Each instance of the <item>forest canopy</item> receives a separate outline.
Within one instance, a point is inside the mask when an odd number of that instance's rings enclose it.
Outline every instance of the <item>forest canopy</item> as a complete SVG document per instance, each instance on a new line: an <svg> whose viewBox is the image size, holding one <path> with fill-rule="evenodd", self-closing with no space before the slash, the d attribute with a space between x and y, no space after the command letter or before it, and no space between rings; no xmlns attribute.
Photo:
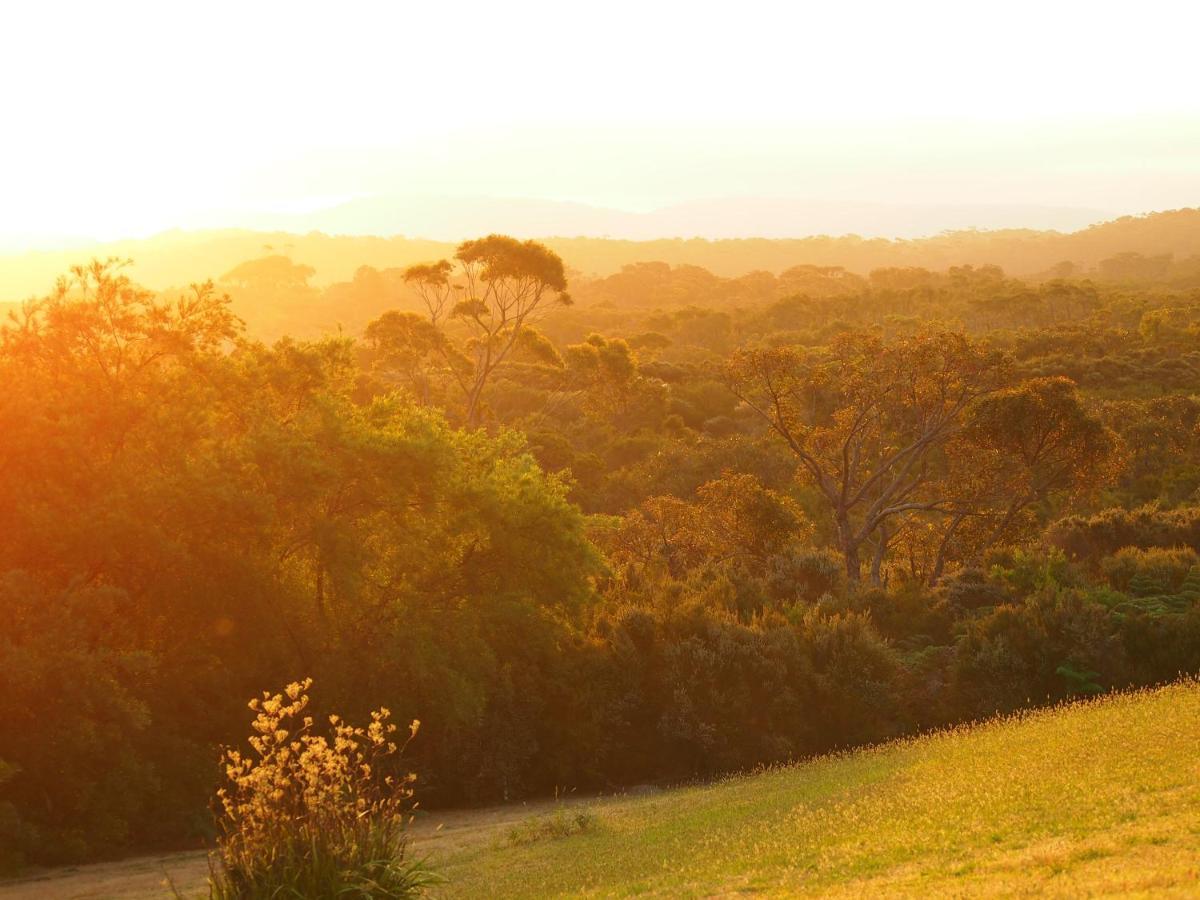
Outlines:
<svg viewBox="0 0 1200 900"><path fill-rule="evenodd" d="M647 256L595 277L572 271L562 245L491 235L381 268L360 256L348 279L321 285L302 255L282 247L226 266L189 289L150 290L118 259L73 268L49 293L13 308L0 336L0 674L0 864L65 861L204 839L219 749L239 740L247 696L312 677L322 706L360 722L380 706L423 724L407 750L421 804L438 807L689 779L802 757L1059 699L1166 680L1200 668L1200 287L1177 256L1161 265L1134 239L1088 264L1018 279L996 264L877 259L866 272L830 259L717 272L683 260ZM1191 213L1105 225L1116 238L1175 223L1186 244ZM1032 252L1023 271L1049 267Z"/></svg>

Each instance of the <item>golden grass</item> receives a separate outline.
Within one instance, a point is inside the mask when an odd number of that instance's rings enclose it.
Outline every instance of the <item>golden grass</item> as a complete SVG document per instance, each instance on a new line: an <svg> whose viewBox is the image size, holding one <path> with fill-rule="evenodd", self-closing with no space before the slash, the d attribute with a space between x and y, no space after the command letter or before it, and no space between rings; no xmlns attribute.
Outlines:
<svg viewBox="0 0 1200 900"><path fill-rule="evenodd" d="M1117 696L701 786L644 796L426 815L413 828L413 856L425 857L447 880L433 890L438 897L651 896L727 896L737 894L849 897L1139 896L1200 898L1200 683L1188 681L1160 690ZM168 870L186 898L207 896L203 854L93 866L0 885L3 898L164 896L160 873ZM587 812L587 828L558 826L582 809Z"/></svg>
<svg viewBox="0 0 1200 900"><path fill-rule="evenodd" d="M593 803L594 825L584 833L517 846L495 842L435 856L433 863L447 879L438 896L538 897L560 895L615 896L631 895L700 896L758 893L773 895L887 896L1106 895L1200 896L1200 684L1191 681L1154 691L1122 695L916 739L713 784L638 798L616 798Z"/></svg>

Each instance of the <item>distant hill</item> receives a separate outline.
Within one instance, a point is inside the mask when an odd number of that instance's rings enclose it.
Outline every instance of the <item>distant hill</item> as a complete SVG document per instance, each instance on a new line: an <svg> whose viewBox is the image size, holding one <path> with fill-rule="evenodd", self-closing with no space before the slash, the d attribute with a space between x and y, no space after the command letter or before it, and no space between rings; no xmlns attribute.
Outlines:
<svg viewBox="0 0 1200 900"><path fill-rule="evenodd" d="M1013 227L1070 231L1111 218L1118 213L1100 209L1027 204L917 203L838 201L820 198L732 196L690 200L640 212L576 202L535 198L389 195L369 195L301 213L264 213L243 221L244 228L301 233L316 231L338 234L418 234L444 241L501 227L508 233L522 237L573 236L611 238L639 241L670 237L694 237L717 240L743 237L780 238L820 234L858 234L871 237L915 238L944 231L976 227L992 230Z"/></svg>
<svg viewBox="0 0 1200 900"><path fill-rule="evenodd" d="M558 237L545 239L578 273L607 275L630 263L651 260L701 266L721 276L734 276L755 270L779 272L797 264L840 266L859 274L887 266L918 266L938 270L961 264L996 264L1015 276L1035 276L1066 260L1087 271L1117 253L1133 252L1149 256L1172 255L1177 261L1200 256L1200 209L1184 209L1121 218L1070 233L1017 229L989 231L961 230L913 240L868 239L852 235L780 239L664 239L644 241ZM359 266L394 267L439 258L453 252L452 243L402 237L333 236L318 232L299 234L275 231L222 230L218 231L172 231L145 239L76 246L68 249L0 255L0 300L18 300L46 291L69 266L94 256L131 258L136 262L135 277L146 286L160 289L223 275L238 263L270 253L283 253L316 269L315 285L348 280Z"/></svg>

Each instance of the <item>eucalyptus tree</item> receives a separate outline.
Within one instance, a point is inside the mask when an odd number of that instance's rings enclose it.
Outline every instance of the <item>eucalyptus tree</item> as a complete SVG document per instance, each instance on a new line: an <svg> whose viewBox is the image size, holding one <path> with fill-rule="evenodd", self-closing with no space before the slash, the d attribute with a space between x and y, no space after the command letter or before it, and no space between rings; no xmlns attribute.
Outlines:
<svg viewBox="0 0 1200 900"><path fill-rule="evenodd" d="M414 288L424 304L429 323L448 339L431 344L431 350L440 357L443 371L462 393L465 422L476 427L483 417L485 392L496 371L508 362L516 349L529 340L536 324L551 306L571 304L562 259L541 243L495 234L461 243L453 259L409 267L404 280Z"/></svg>

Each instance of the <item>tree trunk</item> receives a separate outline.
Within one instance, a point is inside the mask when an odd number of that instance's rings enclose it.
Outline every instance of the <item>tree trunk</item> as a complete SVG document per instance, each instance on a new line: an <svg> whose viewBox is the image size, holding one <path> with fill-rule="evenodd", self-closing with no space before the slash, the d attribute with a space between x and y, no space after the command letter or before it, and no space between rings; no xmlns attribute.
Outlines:
<svg viewBox="0 0 1200 900"><path fill-rule="evenodd" d="M859 550L861 541L855 539L855 535L847 514L840 511L835 517L838 539L838 545L843 555L846 573L849 583L856 586L861 580L861 560Z"/></svg>
<svg viewBox="0 0 1200 900"><path fill-rule="evenodd" d="M861 562L859 554L859 549L857 545L853 545L843 550L846 572L849 582L853 585L858 585L861 580Z"/></svg>
<svg viewBox="0 0 1200 900"><path fill-rule="evenodd" d="M937 586L943 576L945 567L947 554L952 540L959 527L966 518L966 513L958 513L952 520L943 536L938 548L933 569L930 576L929 583L931 587Z"/></svg>
<svg viewBox="0 0 1200 900"><path fill-rule="evenodd" d="M881 586L882 581L881 576L882 565L885 557L890 537L885 526L881 525L878 531L878 539L872 560L871 571L871 584L876 587Z"/></svg>
<svg viewBox="0 0 1200 900"><path fill-rule="evenodd" d="M476 428L479 424L479 409L480 399L482 392L482 383L470 391L467 398L467 404L465 414L465 423L467 427L471 429Z"/></svg>

